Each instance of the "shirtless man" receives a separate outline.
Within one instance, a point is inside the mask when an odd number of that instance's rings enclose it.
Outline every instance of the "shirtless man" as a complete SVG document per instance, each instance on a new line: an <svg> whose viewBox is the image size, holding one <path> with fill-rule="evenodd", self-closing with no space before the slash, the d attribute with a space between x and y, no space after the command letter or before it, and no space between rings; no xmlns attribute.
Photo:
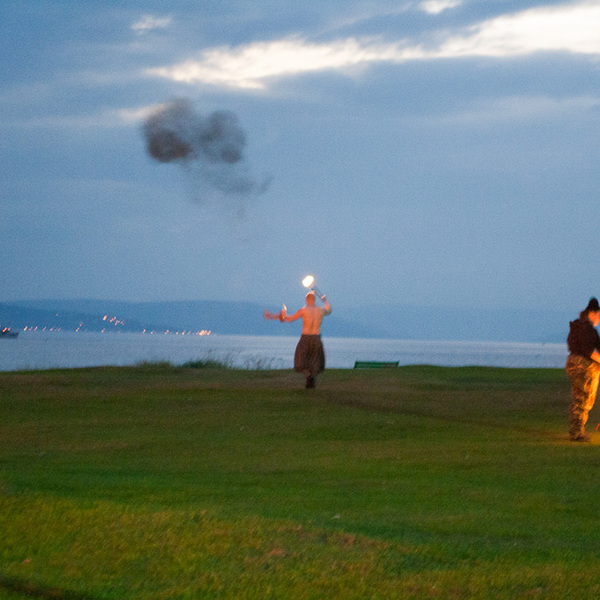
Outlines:
<svg viewBox="0 0 600 600"><path fill-rule="evenodd" d="M292 322L301 318L303 323L301 337L296 348L294 360L294 368L296 372L303 373L306 379L306 388L315 388L317 375L325 369L325 355L320 333L320 329L323 318L331 313L331 307L325 296L320 297L325 307L319 307L315 305L316 295L312 290L306 294L306 305L292 315L287 315L285 308L277 314L273 314L266 311L264 315L266 319L278 319L283 322Z"/></svg>

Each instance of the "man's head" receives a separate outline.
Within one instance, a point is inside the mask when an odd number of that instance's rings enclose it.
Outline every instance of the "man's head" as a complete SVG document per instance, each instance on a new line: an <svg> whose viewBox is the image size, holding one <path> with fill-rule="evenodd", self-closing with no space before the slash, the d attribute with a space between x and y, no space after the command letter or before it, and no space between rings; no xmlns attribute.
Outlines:
<svg viewBox="0 0 600 600"><path fill-rule="evenodd" d="M315 297L315 292L312 290L306 294L306 304L309 305L314 305L315 303L316 295Z"/></svg>
<svg viewBox="0 0 600 600"><path fill-rule="evenodd" d="M592 297L589 302L585 310L587 314L589 319L596 328L600 323L600 306L598 300L594 297Z"/></svg>

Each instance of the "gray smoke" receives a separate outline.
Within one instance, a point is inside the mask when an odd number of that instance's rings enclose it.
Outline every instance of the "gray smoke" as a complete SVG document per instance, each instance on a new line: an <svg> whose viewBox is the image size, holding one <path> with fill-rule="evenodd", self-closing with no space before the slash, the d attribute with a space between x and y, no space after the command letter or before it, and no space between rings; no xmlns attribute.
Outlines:
<svg viewBox="0 0 600 600"><path fill-rule="evenodd" d="M246 136L240 125L237 117L232 111L216 111L205 117L197 113L187 99L176 99L157 107L144 121L143 128L149 155L160 163L179 163L194 174L201 178L202 182L226 194L243 195L264 193L268 186L268 179L260 181L250 175L243 154L246 143Z"/></svg>

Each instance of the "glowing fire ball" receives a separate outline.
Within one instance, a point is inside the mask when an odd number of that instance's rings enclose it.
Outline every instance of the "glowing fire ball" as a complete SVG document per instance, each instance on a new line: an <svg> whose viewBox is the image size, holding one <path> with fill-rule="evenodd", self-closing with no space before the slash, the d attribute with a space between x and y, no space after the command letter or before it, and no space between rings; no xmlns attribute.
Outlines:
<svg viewBox="0 0 600 600"><path fill-rule="evenodd" d="M302 285L303 283L304 287L309 288L315 292L319 298L323 299L324 298L324 294L318 289L314 282L314 277L311 275L307 275L302 281Z"/></svg>
<svg viewBox="0 0 600 600"><path fill-rule="evenodd" d="M304 287L309 288L314 285L314 277L311 275L307 275L302 281L302 283Z"/></svg>

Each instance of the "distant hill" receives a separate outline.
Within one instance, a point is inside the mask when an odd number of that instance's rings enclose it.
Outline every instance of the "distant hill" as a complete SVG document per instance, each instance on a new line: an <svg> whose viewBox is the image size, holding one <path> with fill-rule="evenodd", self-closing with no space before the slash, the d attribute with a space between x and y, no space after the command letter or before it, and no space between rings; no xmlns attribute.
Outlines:
<svg viewBox="0 0 600 600"><path fill-rule="evenodd" d="M146 330L167 331L197 331L208 330L217 334L271 335L294 335L300 332L300 322L283 325L276 321L264 321L262 305L245 302L207 301L185 301L136 303L98 300L29 300L10 304L0 304L0 324L16 329L35 326L39 329L60 329L66 331L114 331L133 332ZM381 337L376 329L332 315L325 320L327 335L335 337Z"/></svg>
<svg viewBox="0 0 600 600"><path fill-rule="evenodd" d="M88 331L140 331L144 330L144 325L135 321L129 321L125 323L110 313L88 313L78 309L65 310L60 306L51 302L45 307L45 302L35 302L30 305L25 302L17 304L0 304L0 325L9 327L16 330L22 330L26 328L35 328L39 330Z"/></svg>
<svg viewBox="0 0 600 600"><path fill-rule="evenodd" d="M216 334L273 335L295 335L300 333L300 322L283 325L275 321L264 321L262 317L263 306L255 303L219 301L179 301L135 303L109 300L29 300L0 304L0 325L21 330L25 327L52 328L67 331L126 331L133 332L146 330L167 331L194 331L209 330ZM578 315L559 310L485 309L399 306L380 306L346 307L334 305L334 313L324 321L323 332L325 336L345 337L435 340L464 340L565 343L569 321Z"/></svg>

